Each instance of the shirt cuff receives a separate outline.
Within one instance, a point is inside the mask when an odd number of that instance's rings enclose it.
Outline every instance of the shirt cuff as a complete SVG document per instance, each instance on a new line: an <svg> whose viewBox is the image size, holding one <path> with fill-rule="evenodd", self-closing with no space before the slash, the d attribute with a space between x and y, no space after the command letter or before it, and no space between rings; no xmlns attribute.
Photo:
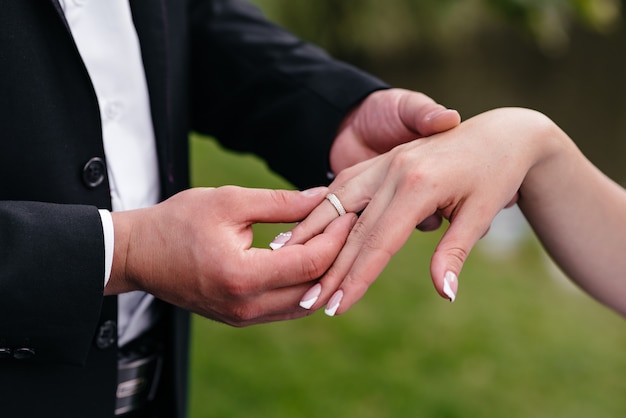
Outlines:
<svg viewBox="0 0 626 418"><path fill-rule="evenodd" d="M114 247L114 228L111 214L108 210L104 210L100 209L99 212L101 217L103 229L104 242L105 248L105 267L104 286L106 287L111 275Z"/></svg>

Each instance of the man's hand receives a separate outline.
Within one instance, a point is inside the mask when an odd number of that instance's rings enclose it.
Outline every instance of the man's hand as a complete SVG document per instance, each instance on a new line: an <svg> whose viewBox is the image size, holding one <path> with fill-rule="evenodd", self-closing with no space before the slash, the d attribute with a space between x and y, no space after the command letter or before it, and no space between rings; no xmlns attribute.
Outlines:
<svg viewBox="0 0 626 418"><path fill-rule="evenodd" d="M251 247L253 238L252 225L259 222L272 223L294 222L302 219L325 198L326 188L318 188L302 192L292 191L249 189L228 186L210 189L193 189L182 192L154 207L132 211L112 213L115 231L115 247L112 276L105 290L106 295L135 290L144 290L161 299L209 318L237 326L295 318L307 315L307 311L297 306L301 296L330 266L341 249L356 219L355 215L345 216L329 225L324 232L303 245L289 246L276 251Z"/></svg>
<svg viewBox="0 0 626 418"><path fill-rule="evenodd" d="M449 130L457 126L460 122L460 117L457 111L445 108L424 94L408 90L398 89L390 89L377 91L371 94L348 115L340 127L330 153L330 162L331 168L335 174L355 164L386 152L398 145L423 137Z"/></svg>

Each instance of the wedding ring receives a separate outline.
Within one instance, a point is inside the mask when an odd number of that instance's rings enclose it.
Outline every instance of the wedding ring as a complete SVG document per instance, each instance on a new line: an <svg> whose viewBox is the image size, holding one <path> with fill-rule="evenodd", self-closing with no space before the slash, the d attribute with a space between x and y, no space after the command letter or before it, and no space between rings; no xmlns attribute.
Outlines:
<svg viewBox="0 0 626 418"><path fill-rule="evenodd" d="M344 215L347 213L340 201L334 193L327 193L326 198L334 207L340 216Z"/></svg>

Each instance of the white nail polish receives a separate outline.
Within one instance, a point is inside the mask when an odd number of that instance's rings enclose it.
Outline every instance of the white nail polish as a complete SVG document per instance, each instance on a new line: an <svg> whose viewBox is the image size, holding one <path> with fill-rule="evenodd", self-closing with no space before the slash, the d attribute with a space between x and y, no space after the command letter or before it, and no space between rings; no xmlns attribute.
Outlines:
<svg viewBox="0 0 626 418"><path fill-rule="evenodd" d="M288 242L292 235L292 231L287 231L289 232L284 232L277 235L274 239L269 245L272 250L276 250L281 248Z"/></svg>
<svg viewBox="0 0 626 418"><path fill-rule="evenodd" d="M453 272L447 271L444 277L443 290L445 294L451 302L455 302L454 301L456 297L456 293L455 289L457 286L457 277Z"/></svg>
<svg viewBox="0 0 626 418"><path fill-rule="evenodd" d="M318 283L309 289L305 294L299 304L303 308L309 310L315 303L317 301L322 289L321 285Z"/></svg>
<svg viewBox="0 0 626 418"><path fill-rule="evenodd" d="M329 301L325 310L325 314L331 317L335 315L340 305L341 301L343 297L343 291L341 290L337 290L339 291L335 292Z"/></svg>

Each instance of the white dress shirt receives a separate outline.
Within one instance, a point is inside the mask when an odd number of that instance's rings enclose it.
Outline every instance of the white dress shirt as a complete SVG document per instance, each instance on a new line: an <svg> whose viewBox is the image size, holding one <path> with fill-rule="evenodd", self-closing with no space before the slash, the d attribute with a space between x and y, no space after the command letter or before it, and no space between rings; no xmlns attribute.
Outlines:
<svg viewBox="0 0 626 418"><path fill-rule="evenodd" d="M153 205L159 201L160 191L157 155L147 86L138 38L135 29L128 0L59 0L79 52L89 74L99 103L104 148L107 166L113 211L134 209ZM159 316L152 296L142 292L131 292L119 296L118 334L118 345L122 346L148 328ZM110 212L101 210L105 240L105 286L110 276L114 244L114 231Z"/></svg>

